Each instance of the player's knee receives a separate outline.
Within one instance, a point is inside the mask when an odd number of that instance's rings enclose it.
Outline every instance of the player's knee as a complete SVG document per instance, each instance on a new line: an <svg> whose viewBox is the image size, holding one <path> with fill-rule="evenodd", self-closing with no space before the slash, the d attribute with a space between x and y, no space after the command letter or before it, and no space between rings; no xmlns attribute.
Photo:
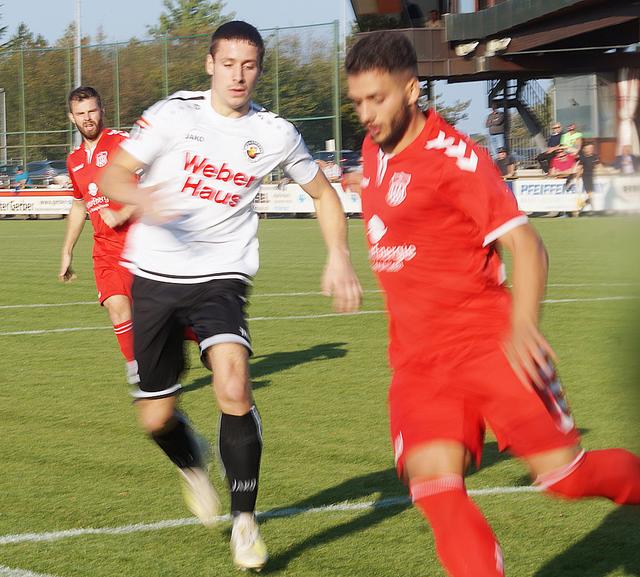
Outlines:
<svg viewBox="0 0 640 577"><path fill-rule="evenodd" d="M138 403L138 420L142 428L149 434L162 432L171 421L174 415L174 408L173 404L163 403L153 400L146 400Z"/></svg>
<svg viewBox="0 0 640 577"><path fill-rule="evenodd" d="M233 375L224 380L218 379L218 375L214 374L214 386L218 403L223 412L237 413L239 409L246 412L252 404L250 388L247 380L244 375Z"/></svg>
<svg viewBox="0 0 640 577"><path fill-rule="evenodd" d="M107 309L108 314L111 321L114 325L122 323L131 319L131 307L128 298L121 295L117 295L111 297L103 302L103 306Z"/></svg>

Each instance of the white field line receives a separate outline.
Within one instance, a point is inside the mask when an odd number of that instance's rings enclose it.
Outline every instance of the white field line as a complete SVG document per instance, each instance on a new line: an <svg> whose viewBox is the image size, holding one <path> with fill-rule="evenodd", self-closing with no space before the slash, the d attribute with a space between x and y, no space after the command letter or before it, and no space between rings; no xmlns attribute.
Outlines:
<svg viewBox="0 0 640 577"><path fill-rule="evenodd" d="M0 565L0 577L55 577L55 576L47 574L36 573L31 571L13 568L8 567Z"/></svg>
<svg viewBox="0 0 640 577"><path fill-rule="evenodd" d="M253 317L246 319L250 322L267 321L292 320L304 320L367 315L377 315L387 312L383 310L367 310L350 313L332 313L301 315ZM72 327L52 329L44 329L0 332L0 337L5 336L14 336L35 335L59 333L77 332L103 330L113 330L113 326L95 326L91 327ZM637 300L637 297L631 296L612 296L608 297L575 298L555 299L549 299L542 301L545 304L554 304L611 301L616 301Z"/></svg>
<svg viewBox="0 0 640 577"><path fill-rule="evenodd" d="M0 310L15 309L40 308L52 308L74 306L81 306L94 305L98 304L97 300L91 301L84 301L57 303L16 304L10 305L0 305ZM551 288L555 287L562 288L588 288L603 287L607 288L616 287L629 287L636 286L631 283L550 283L545 286ZM250 295L250 298L291 297L302 296L322 296L323 293L319 291L311 291L309 292L292 292L270 293L254 293ZM384 292L379 289L371 289L362 291L366 294L372 294Z"/></svg>
<svg viewBox="0 0 640 577"><path fill-rule="evenodd" d="M41 533L26 533L0 536L0 545L9 545L28 542L51 542L73 537L88 535L121 535L142 532L146 532L197 525L201 522L195 518L182 518L149 523L141 523L108 528L83 528ZM399 496L376 501L354 502L343 502L324 506L303 508L282 508L258 513L259 519L282 518L300 515L317 514L337 512L354 512L379 509L408 504L410 500L405 496ZM499 487L483 489L468 489L468 494L472 496L489 496L522 493L534 493L542 491L538 486L514 486L512 487ZM230 521L230 515L225 515L215 518L221 522Z"/></svg>

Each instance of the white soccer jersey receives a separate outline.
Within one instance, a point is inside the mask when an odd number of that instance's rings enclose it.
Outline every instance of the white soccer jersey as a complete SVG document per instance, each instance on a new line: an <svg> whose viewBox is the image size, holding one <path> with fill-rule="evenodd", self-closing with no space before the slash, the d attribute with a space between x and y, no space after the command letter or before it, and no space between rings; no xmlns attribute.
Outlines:
<svg viewBox="0 0 640 577"><path fill-rule="evenodd" d="M137 122L130 139L121 146L146 166L142 185L147 186L158 185L157 196L159 205L166 209L167 221L159 224L144 218L130 228L124 258L131 262L134 274L155 280L177 283L200 283L219 278L237 278L249 283L259 266L257 231L258 218L253 209L253 201L263 178L280 165L295 182L304 185L315 177L318 167L311 157L300 134L292 124L272 113L253 105L247 115L237 118L221 117L211 106L211 91L200 92L180 91L150 107Z"/></svg>

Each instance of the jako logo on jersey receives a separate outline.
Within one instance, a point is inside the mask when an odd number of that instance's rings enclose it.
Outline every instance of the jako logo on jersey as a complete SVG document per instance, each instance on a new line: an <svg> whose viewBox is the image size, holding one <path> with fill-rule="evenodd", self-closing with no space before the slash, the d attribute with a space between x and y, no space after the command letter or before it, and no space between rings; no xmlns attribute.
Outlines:
<svg viewBox="0 0 640 577"><path fill-rule="evenodd" d="M246 142L244 146L244 150L246 154L250 161L256 161L261 154L263 154L263 150L262 146L257 142L252 140Z"/></svg>
<svg viewBox="0 0 640 577"><path fill-rule="evenodd" d="M369 237L370 243L373 245L377 244L384 236L387 232L387 228L382 220L377 215L373 215L369 221L367 227L367 233Z"/></svg>
<svg viewBox="0 0 640 577"><path fill-rule="evenodd" d="M185 138L185 140L187 140L199 142L204 142L205 138L201 135L196 133L189 133Z"/></svg>
<svg viewBox="0 0 640 577"><path fill-rule="evenodd" d="M98 187L96 183L92 182L88 184L88 192L90 195L95 197L97 195L98 191Z"/></svg>
<svg viewBox="0 0 640 577"><path fill-rule="evenodd" d="M475 152L471 150L470 156L466 157L467 148L467 144L464 140L460 140L456 145L454 137L445 137L445 131L439 131L438 137L427 142L425 146L426 150L435 149L444 150L445 155L456 159L457 166L462 170L470 172L475 172L478 164L478 158Z"/></svg>
<svg viewBox="0 0 640 577"><path fill-rule="evenodd" d="M391 179L386 197L386 201L391 207L395 207L401 204L406 199L407 193L407 188L413 175L404 172L394 173Z"/></svg>
<svg viewBox="0 0 640 577"><path fill-rule="evenodd" d="M96 166L99 167L105 167L108 161L108 152L106 151L102 151L97 154L96 159Z"/></svg>

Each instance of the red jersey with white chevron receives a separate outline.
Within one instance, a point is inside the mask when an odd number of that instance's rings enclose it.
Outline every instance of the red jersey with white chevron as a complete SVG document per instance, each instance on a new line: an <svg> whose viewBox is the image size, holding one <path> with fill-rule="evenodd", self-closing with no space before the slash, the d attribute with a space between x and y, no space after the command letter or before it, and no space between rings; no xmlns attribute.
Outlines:
<svg viewBox="0 0 640 577"><path fill-rule="evenodd" d="M390 320L390 360L394 370L408 363L428 362L436 356L452 358L455 351L464 353L490 343L494 345L507 329L510 319L510 294L504 286L503 266L495 245L495 240L513 228L526 223L527 219L518 209L514 196L505 184L488 155L430 110L423 131L406 149L393 156L386 155L367 135L363 145L362 207L367 229L371 265L385 291Z"/></svg>
<svg viewBox="0 0 640 577"><path fill-rule="evenodd" d="M108 163L112 155L115 154L121 142L128 138L128 133L118 130L104 129L100 135L95 148L91 151L85 148L84 143L77 148L67 157L67 169L73 185L73 195L75 199L84 201L94 229L94 240L93 257L109 255L119 257L123 252L126 235L130 225L129 221L123 225L114 229L107 226L100 216L99 211L105 207L115 211L121 209L122 205L102 195L99 189L98 184L101 172Z"/></svg>

